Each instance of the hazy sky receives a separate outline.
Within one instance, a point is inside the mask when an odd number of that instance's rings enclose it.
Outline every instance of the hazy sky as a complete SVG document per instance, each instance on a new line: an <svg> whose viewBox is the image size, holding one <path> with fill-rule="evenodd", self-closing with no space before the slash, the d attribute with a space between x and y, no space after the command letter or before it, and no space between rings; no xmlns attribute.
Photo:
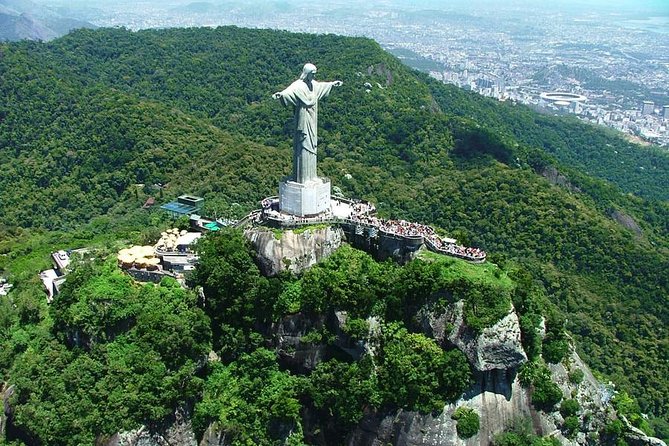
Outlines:
<svg viewBox="0 0 669 446"><path fill-rule="evenodd" d="M658 13L669 15L669 0L553 0L549 1L545 0L392 0L388 1L378 0L369 0L366 4L385 4L389 3L398 4L408 7L415 7L441 9L449 9L456 7L470 8L484 5L490 8L506 9L522 6L530 7L534 9L556 9L565 11L576 10L581 11L585 10L614 12L619 9L628 12L645 12L651 10Z"/></svg>
<svg viewBox="0 0 669 446"><path fill-rule="evenodd" d="M529 0L367 0L361 4L359 0L331 0L320 6L333 6L344 4L352 4L363 8L395 5L413 9L449 9L461 7L466 8L484 6L488 8L504 9L525 6L540 9L585 10L583 9L612 11L623 9L628 12L652 10L656 12L669 15L669 0ZM132 3L142 3L158 5L168 3L172 4L205 3L210 3L222 5L239 3L248 4L255 4L261 9L263 3L288 3L298 5L305 5L305 0L166 0L140 0ZM109 5L120 2L117 0L33 0L37 3L82 6Z"/></svg>

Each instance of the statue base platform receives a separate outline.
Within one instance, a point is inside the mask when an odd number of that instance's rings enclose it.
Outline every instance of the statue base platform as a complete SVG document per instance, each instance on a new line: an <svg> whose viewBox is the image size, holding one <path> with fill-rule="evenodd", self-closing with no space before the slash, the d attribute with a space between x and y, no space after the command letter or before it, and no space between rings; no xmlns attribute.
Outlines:
<svg viewBox="0 0 669 446"><path fill-rule="evenodd" d="M280 211L288 214L303 217L309 217L316 216L330 209L331 184L329 179L319 177L304 183L299 183L289 180L281 181L279 187L279 203Z"/></svg>

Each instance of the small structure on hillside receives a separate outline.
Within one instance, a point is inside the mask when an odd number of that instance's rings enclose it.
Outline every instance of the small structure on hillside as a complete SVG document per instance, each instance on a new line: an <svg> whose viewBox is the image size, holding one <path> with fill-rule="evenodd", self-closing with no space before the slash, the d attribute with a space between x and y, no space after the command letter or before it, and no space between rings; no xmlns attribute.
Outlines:
<svg viewBox="0 0 669 446"><path fill-rule="evenodd" d="M40 272L39 276L45 288L47 295L47 302L51 303L53 299L60 291L61 286L65 282L67 274L69 273L72 259L71 258L72 254L77 254L82 255L88 252L88 249L82 248L83 249L71 250L61 250L51 253L50 256L54 264L54 268Z"/></svg>
<svg viewBox="0 0 669 446"><path fill-rule="evenodd" d="M173 276L168 271L164 271L160 264L161 260L157 257L153 246L133 246L130 248L126 248L119 251L117 257L119 267L137 280L143 282L152 282L157 283L161 281L164 276Z"/></svg>
<svg viewBox="0 0 669 446"><path fill-rule="evenodd" d="M66 270L70 263L70 252L63 250L59 250L59 251L52 253L51 256L56 266L57 271L62 275L65 275Z"/></svg>
<svg viewBox="0 0 669 446"><path fill-rule="evenodd" d="M9 283L8 282L6 278L2 277L0 277L0 296L6 296L13 287L13 284Z"/></svg>
<svg viewBox="0 0 669 446"><path fill-rule="evenodd" d="M168 212L172 217L177 218L185 215L189 215L199 211L202 207L204 203L204 198L192 195L187 194L179 196L176 200L160 206L160 208Z"/></svg>
<svg viewBox="0 0 669 446"><path fill-rule="evenodd" d="M190 232L176 228L166 230L161 235L161 237L155 246L155 253L161 260L163 269L170 271L176 274L181 274L193 270L197 261L197 257L194 251L194 247L197 241L203 235L202 232Z"/></svg>
<svg viewBox="0 0 669 446"><path fill-rule="evenodd" d="M181 253L179 254L194 253L193 248L198 239L202 236L202 232L191 232L184 230L180 230L177 228L172 228L161 233L161 237L155 245L155 253L160 256L163 253Z"/></svg>
<svg viewBox="0 0 669 446"><path fill-rule="evenodd" d="M47 294L47 303L51 303L56 295L59 294L62 285L66 279L65 275L59 275L54 268L48 270L42 271L39 275Z"/></svg>

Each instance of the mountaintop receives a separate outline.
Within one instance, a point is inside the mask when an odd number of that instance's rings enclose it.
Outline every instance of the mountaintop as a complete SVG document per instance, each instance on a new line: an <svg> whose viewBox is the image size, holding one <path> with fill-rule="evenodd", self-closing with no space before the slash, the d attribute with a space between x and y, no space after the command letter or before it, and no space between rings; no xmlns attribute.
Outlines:
<svg viewBox="0 0 669 446"><path fill-rule="evenodd" d="M0 0L0 41L16 41L25 39L29 40L46 41L59 37L74 29L81 28L95 28L93 24L64 16L54 10L27 0Z"/></svg>
<svg viewBox="0 0 669 446"><path fill-rule="evenodd" d="M420 337L407 305L392 306L413 298L421 303L436 289L385 289L382 283L395 284L405 273L349 253L301 278L260 279L253 260L238 256L226 260L247 274L228 295L281 298L285 306L271 309L221 295L221 314L203 314L197 297L167 285L157 291L135 287L104 264L82 271L62 302L49 308L35 279L42 251L98 243L113 245L122 240L152 240L167 223L159 212L140 209L150 195L162 201L187 192L206 197L205 214L238 217L257 207L258 199L275 194L278 180L290 171L291 112L274 103L269 95L296 78L305 60L317 64L319 79L341 79L345 84L321 107L319 168L344 195L374 201L382 216L431 224L465 244L485 249L494 268L514 281L513 304L531 333L544 316L550 325L542 356L561 360L569 343L559 334L566 328L578 353L596 373L636 399L625 400L633 422L666 438L669 385L667 380L669 267L668 155L656 148L637 146L609 132L573 121L540 116L519 105L497 103L439 83L404 66L369 39L230 28L133 31L119 29L79 30L48 43L24 42L0 44L0 193L2 197L0 267L17 286L11 295L13 305L3 305L1 371L17 389L17 423L37 440L67 433L71 422L64 418L58 435L39 422L62 412L48 402L70 393L46 385L30 403L25 388L85 368L91 380L69 381L104 415L124 407L124 394L113 395L114 400L96 399L95 381L117 390L142 375L147 387L133 395L132 414L105 417L99 435L135 428L137 422L161 420L179 400L178 377L197 373L192 395L216 395L233 376L238 389L260 392L241 378L262 363L266 373L260 380L292 401L300 394L266 354L249 350L262 344L264 332L253 329L259 317L289 317L300 302L318 314L322 303L341 311L344 302L364 311L384 311L388 322L402 323L384 343L396 353L410 348L434 353L433 360L461 364L450 344L438 349ZM191 337L178 330L181 352L164 345L153 322L177 309L184 312L171 321L177 326L197 324L199 331ZM313 377L313 385L331 386L337 376L367 376L366 364L329 365ZM481 307L502 315L493 294L468 286L437 295L450 305L453 296L488 299ZM454 283L420 263L408 269L432 286ZM196 365L211 348L225 360L199 376ZM383 277L371 295L365 283L349 283L355 276L370 278ZM152 370L142 370L141 350L161 359ZM330 345L328 334L317 330L310 336L314 344ZM380 401L402 408L388 386ZM208 420L220 403L214 400L195 422ZM220 244L246 253L236 236ZM155 305L158 316L135 302L140 298ZM118 312L104 312L108 297L118 304ZM230 401L243 402L248 394L229 392ZM134 371L121 378L108 371L120 368ZM91 343L73 348L74 334ZM319 282L321 288L301 287L303 280ZM630 174L622 165L646 165ZM496 321L481 316L481 330ZM388 377L402 363L388 362ZM547 373L540 367L533 378L540 382ZM306 293L310 288L327 290L322 296ZM100 422L91 411L90 425ZM171 390L157 398L160 387ZM413 408L429 402L413 401ZM650 425L640 414L650 414Z"/></svg>

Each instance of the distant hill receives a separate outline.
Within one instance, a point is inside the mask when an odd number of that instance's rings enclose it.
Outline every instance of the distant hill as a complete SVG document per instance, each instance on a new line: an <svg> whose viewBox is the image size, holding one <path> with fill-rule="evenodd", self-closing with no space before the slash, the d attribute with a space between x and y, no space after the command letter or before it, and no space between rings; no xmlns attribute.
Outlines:
<svg viewBox="0 0 669 446"><path fill-rule="evenodd" d="M71 30L79 28L97 28L90 23L63 16L51 9L26 0L0 0L0 41L35 40L47 41L63 35Z"/></svg>
<svg viewBox="0 0 669 446"><path fill-rule="evenodd" d="M285 13L295 10L297 6L285 1L264 1L261 8L256 2L234 0L219 0L215 2L198 1L175 7L170 10L173 12L195 14L237 14L246 15L251 14L255 16L266 16L276 12Z"/></svg>
<svg viewBox="0 0 669 446"><path fill-rule="evenodd" d="M345 194L377 202L381 215L433 224L465 243L486 249L492 261L510 269L517 263L532 273L533 280L563 312L579 349L593 368L639 398L642 410L665 418L669 412L669 367L666 328L669 322L669 205L667 201L669 154L633 145L611 133L573 121L538 115L525 107L497 103L442 84L408 68L369 39L229 28L150 30L133 33L121 29L80 30L48 43L22 42L0 45L0 194L3 206L0 222L8 233L18 228L75 229L80 222L105 214L121 220L130 208L139 208L159 182L165 200L186 191L205 196L209 213L238 215L256 207L259 199L276 193L278 179L290 170L292 113L272 100L270 95L296 79L305 60L317 64L320 79L341 79L345 84L324 101L319 114L320 168ZM628 175L624 165L648 163L656 168L638 169Z"/></svg>
<svg viewBox="0 0 669 446"><path fill-rule="evenodd" d="M212 3L206 2L193 2L186 5L180 6L172 9L172 11L177 12L202 13L208 13L220 10L220 7Z"/></svg>

